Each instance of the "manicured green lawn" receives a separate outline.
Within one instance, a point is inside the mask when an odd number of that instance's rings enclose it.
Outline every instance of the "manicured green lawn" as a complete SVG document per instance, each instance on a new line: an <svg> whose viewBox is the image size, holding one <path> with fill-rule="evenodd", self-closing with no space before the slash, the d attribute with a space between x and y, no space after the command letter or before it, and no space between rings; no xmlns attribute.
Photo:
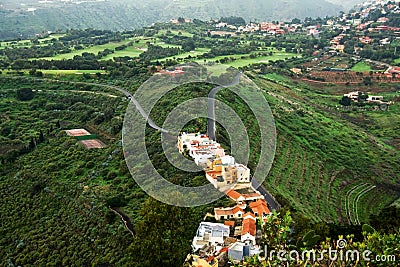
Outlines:
<svg viewBox="0 0 400 267"><path fill-rule="evenodd" d="M0 50L5 48L8 47L28 47L32 46L32 44L31 40L27 39L23 39L25 40L15 41L6 41L0 42ZM48 37L40 39L39 40L39 44L35 45L38 46L43 46L48 45L44 42L51 40L52 39L58 39L61 37L65 36L65 34L53 34Z"/></svg>
<svg viewBox="0 0 400 267"><path fill-rule="evenodd" d="M123 50L119 51L115 51L115 52L104 57L100 60L111 60L115 57L133 57L131 58L137 57L145 51L139 49L139 48L134 46L130 46Z"/></svg>
<svg viewBox="0 0 400 267"><path fill-rule="evenodd" d="M87 74L94 74L99 73L104 74L108 73L104 70L36 70L42 72L43 74L58 75L81 75L86 73ZM7 71L3 71L0 75L3 76L8 76ZM26 75L30 74L29 73L29 70L26 70L22 72Z"/></svg>
<svg viewBox="0 0 400 267"><path fill-rule="evenodd" d="M298 56L298 55L290 53L280 52L276 53L275 53L271 56L265 56L253 58L247 57L250 55L240 55L226 56L218 57L211 60L219 59L227 57L233 57L237 58L237 60L230 62L225 63L233 67L243 67L249 65L260 63L267 63L273 61L281 60L285 60L287 58L294 57ZM246 59L241 57L246 56Z"/></svg>
<svg viewBox="0 0 400 267"><path fill-rule="evenodd" d="M39 70L45 74L50 74L57 75L55 74L64 75L81 75L86 73L87 74L94 74L99 73L104 74L107 72L103 70Z"/></svg>
<svg viewBox="0 0 400 267"><path fill-rule="evenodd" d="M172 34L175 35L179 35L179 31L180 32L182 36L191 37L193 37L193 34L189 33L185 31L183 31L171 30ZM166 34L167 30L160 30L159 33L159 35L164 34Z"/></svg>
<svg viewBox="0 0 400 267"><path fill-rule="evenodd" d="M56 55L52 57L47 57L42 59L51 60L74 59L72 58L77 55L83 55L81 54L85 52L89 53L92 53L96 55L100 52L105 50L106 49L112 49L112 50L119 46L129 43L129 41L121 41L123 42L110 43L102 45L93 46L80 50L74 51L69 53Z"/></svg>
<svg viewBox="0 0 400 267"><path fill-rule="evenodd" d="M196 56L201 55L210 51L210 49L206 48L196 48L195 51L194 51L183 53L179 55L164 58L158 59L160 60L164 60L176 58L174 59L182 59L186 58L190 55L193 58L198 57Z"/></svg>
<svg viewBox="0 0 400 267"><path fill-rule="evenodd" d="M363 61L360 61L360 62L353 66L352 71L362 72L367 71L371 71L372 69L370 65Z"/></svg>

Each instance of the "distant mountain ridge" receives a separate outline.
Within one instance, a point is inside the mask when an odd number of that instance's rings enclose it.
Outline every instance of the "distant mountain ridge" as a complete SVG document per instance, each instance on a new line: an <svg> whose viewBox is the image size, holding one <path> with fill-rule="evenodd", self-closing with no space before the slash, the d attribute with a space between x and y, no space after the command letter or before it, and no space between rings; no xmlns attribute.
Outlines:
<svg viewBox="0 0 400 267"><path fill-rule="evenodd" d="M290 20L295 17L299 18L332 15L336 14L344 8L328 1L339 1L337 0L215 0L153 0L149 1L129 0L82 0L78 1L72 0L68 2L57 0L48 1L18 0L14 1L5 0L0 3L0 39L7 39L24 37L45 31L55 31L59 29L63 30L73 28L90 28L116 30L128 30L146 26L155 22L166 21L173 18L184 17L203 19L218 18L224 16L240 16L248 20L268 21L273 20Z"/></svg>

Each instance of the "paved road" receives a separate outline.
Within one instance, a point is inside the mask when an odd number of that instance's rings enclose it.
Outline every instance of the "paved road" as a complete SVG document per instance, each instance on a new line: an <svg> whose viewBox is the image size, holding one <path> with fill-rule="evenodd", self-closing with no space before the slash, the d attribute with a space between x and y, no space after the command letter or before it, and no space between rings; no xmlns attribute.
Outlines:
<svg viewBox="0 0 400 267"><path fill-rule="evenodd" d="M116 90L122 93L134 104L136 108L147 122L149 126L163 133L168 133L168 131L158 126L150 117L140 104L133 96L131 93L124 89L116 86L110 85L102 85L94 83L84 83L82 84L98 86L112 89Z"/></svg>
<svg viewBox="0 0 400 267"><path fill-rule="evenodd" d="M271 209L271 211L276 210L277 210L281 207L279 203L276 200L258 181L252 177L252 187L261 193L264 197L266 201Z"/></svg>
<svg viewBox="0 0 400 267"><path fill-rule="evenodd" d="M234 78L232 82L230 84L222 86L219 86L211 90L208 96L208 120L207 133L210 139L216 141L216 130L215 109L215 99L216 95L221 89L230 87L239 84L240 77L241 77L243 73L239 72Z"/></svg>

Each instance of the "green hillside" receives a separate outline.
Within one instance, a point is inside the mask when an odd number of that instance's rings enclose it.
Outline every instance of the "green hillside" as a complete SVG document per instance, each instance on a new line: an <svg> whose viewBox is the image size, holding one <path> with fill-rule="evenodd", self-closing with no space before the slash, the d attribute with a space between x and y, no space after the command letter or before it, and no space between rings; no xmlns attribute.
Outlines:
<svg viewBox="0 0 400 267"><path fill-rule="evenodd" d="M22 1L9 1L4 3L4 8L0 9L0 39L10 39L29 36L43 32L60 30L89 28L115 30L130 30L149 25L155 22L166 21L174 18L185 17L203 19L219 18L223 16L241 16L248 21L253 20L263 21L272 20L290 20L296 17L300 18L333 15L340 11L340 7L326 1L314 0L267 1L255 0L246 1L232 0L214 0L190 1L186 0L174 1L161 0L145 1L132 1L121 0L117 1L91 2L78 4L72 3L61 3L57 1L46 4L40 4L33 1L23 6L19 5ZM29 7L38 8L33 12L27 12Z"/></svg>

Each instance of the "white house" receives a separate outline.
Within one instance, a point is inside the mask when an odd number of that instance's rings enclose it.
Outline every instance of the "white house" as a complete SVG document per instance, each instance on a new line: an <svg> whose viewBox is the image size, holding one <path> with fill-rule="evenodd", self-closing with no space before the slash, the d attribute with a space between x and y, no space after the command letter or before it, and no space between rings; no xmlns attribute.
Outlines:
<svg viewBox="0 0 400 267"><path fill-rule="evenodd" d="M201 223L193 240L192 246L193 246L194 251L196 251L200 249L206 245L213 246L224 243L225 238L229 237L230 231L230 227L223 224L205 222L201 222Z"/></svg>
<svg viewBox="0 0 400 267"><path fill-rule="evenodd" d="M233 207L227 208L214 208L214 213L215 219L219 221L220 220L239 219L243 218L244 213L245 213L243 209L241 207L237 206Z"/></svg>
<svg viewBox="0 0 400 267"><path fill-rule="evenodd" d="M236 164L237 174L237 182L240 183L249 183L251 182L250 169L242 164Z"/></svg>
<svg viewBox="0 0 400 267"><path fill-rule="evenodd" d="M384 98L383 96L369 96L367 100L367 101L372 102L376 102L374 101L381 102L382 102Z"/></svg>

